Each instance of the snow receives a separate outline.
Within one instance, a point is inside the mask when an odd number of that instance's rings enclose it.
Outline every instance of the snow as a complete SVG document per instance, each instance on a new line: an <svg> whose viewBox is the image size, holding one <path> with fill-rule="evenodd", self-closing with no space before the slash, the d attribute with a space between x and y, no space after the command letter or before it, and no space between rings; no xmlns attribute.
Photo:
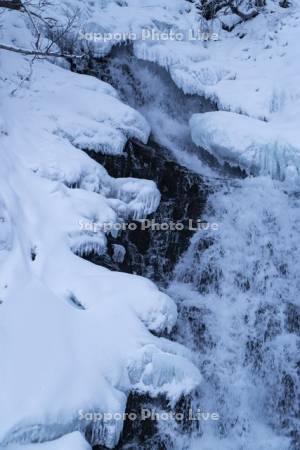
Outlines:
<svg viewBox="0 0 300 450"><path fill-rule="evenodd" d="M80 433L89 432L91 444L100 444L110 448L116 446L123 424L119 421L81 421L79 411L121 413L125 410L128 393L133 390L150 396L165 395L173 405L182 393L188 393L202 381L190 352L180 345L156 336L174 326L177 316L175 303L152 283L140 277L108 271L79 258L92 252L104 254L109 234L100 229L103 223L119 223L130 218L140 220L155 211L160 201L160 192L151 180L115 179L87 155L86 150L116 155L121 154L128 138L147 142L151 128L142 113L123 103L111 86L92 77L70 73L66 61L35 60L1 50L0 73L1 104L0 109L0 377L0 444L11 450L17 450L21 443L31 450L42 448L89 449ZM201 114L193 108L184 108L184 116L194 114L190 121L193 140L219 159L241 167L249 173L294 181L299 175L299 153L300 85L298 31L300 23L300 12L297 3L285 11L272 3L253 21L237 26L231 34L220 30L218 22L204 24L219 33L219 41L207 42L134 41L133 50L136 59L158 64L184 94L201 96L214 104L221 111ZM280 187L276 192L270 179L246 180L243 190L233 195L223 204L227 191L214 202L224 222L224 235L208 251L203 265L194 264L192 247L187 255L181 276L196 282L212 268L226 271L229 282L222 285L222 300L212 292L203 300L218 320L208 324L219 339L213 351L214 360L209 368L212 379L225 373L230 401L224 408L240 408L240 417L251 420L261 436L266 432L256 427L252 409L243 408L254 391L259 407L265 399L270 409L281 400L277 387L288 357L290 365L296 364L295 338L278 338L271 353L277 365L274 379L272 361L267 361L269 399L258 398L264 387L253 382L249 390L248 373L242 365L229 374L223 367L234 367L237 359L243 360L240 337L246 342L243 332L247 300L236 309L236 300L231 291L245 259L245 243L257 239L260 245L249 245L251 264L246 275L251 278L255 267L269 256L264 228L265 222L274 223L280 238L279 257L262 268L273 272L273 296L297 293L297 214L292 211L293 235L290 242L290 217L277 212L290 206ZM74 0L49 6L49 14L62 20L64 7L80 7L79 22L74 25L73 32L141 32L142 28L151 27L157 31L173 28L184 32L201 26L191 5L184 1L164 0L155 5L149 0L79 2ZM5 11L0 18L1 42L31 49L34 37L21 12ZM157 118L160 98L153 110L143 112L154 124L153 135L158 139L161 122L167 118L166 133L161 139L169 145L180 137L176 152L188 138L187 117L179 121L163 110ZM89 43L94 56L107 55L116 41ZM251 300L258 302L266 281L263 277L253 281ZM283 259L288 267L287 284L280 286L276 277ZM81 223L100 225L96 231L81 229ZM248 215L239 215L242 204L248 204ZM276 417L273 426L277 428L281 418ZM238 291L239 298L245 299L246 293ZM198 244L198 234L192 244ZM174 284L177 293L181 287Z"/></svg>
<svg viewBox="0 0 300 450"><path fill-rule="evenodd" d="M10 445L5 448L8 450L91 450L91 448L87 441L84 438L80 432L74 432L66 435L59 439L41 444L18 445Z"/></svg>
<svg viewBox="0 0 300 450"><path fill-rule="evenodd" d="M70 34L79 38L73 51L83 50L91 52L95 57L107 55L115 47L132 41L134 54L139 60L152 62L162 67L173 81L185 94L198 95L210 101L220 110L248 116L258 121L252 123L260 130L262 121L270 123L270 132L266 132L263 149L259 152L254 165L262 164L254 169L254 173L269 173L278 178L278 172L266 164L264 155L269 147L281 163L279 177L285 177L291 159L297 161L299 152L298 133L298 125L300 118L300 90L298 30L300 23L300 9L296 2L288 8L281 8L277 2L271 0L258 16L248 22L237 24L232 32L222 30L219 17L212 21L204 21L197 13L193 4L182 0L175 1L165 0L157 4L147 0L119 2L114 0L98 1L83 4L78 0L70 2L63 1L46 8L49 14L61 21L65 20L67 10L71 13L78 9L77 19ZM109 121L105 125L105 132L102 134L102 125L98 127L99 118L93 114L86 121L84 130L77 128L76 120L65 124L63 132L58 126L57 132L65 133L77 147L116 153L121 152L129 132L138 136L140 140L145 140L149 130L142 119L134 118L134 127L130 115L123 125L124 129L120 130ZM155 33L170 31L182 33L183 39L141 39L143 30L151 29ZM112 38L105 41L98 39L92 40L81 39L85 33L111 34ZM196 40L197 33L213 33L219 38L206 41ZM240 19L232 13L221 19L230 24L236 23ZM151 115L151 111L145 110L145 114L151 121L155 137L157 125ZM274 139L270 138L272 127L276 130L276 147L274 150ZM120 39L113 37L114 32L129 37ZM169 128L173 128L169 118L165 118ZM186 152L182 151L182 159L187 159ZM285 158L288 164L283 166Z"/></svg>
<svg viewBox="0 0 300 450"><path fill-rule="evenodd" d="M194 142L199 146L207 150L221 162L225 161L233 165L240 167L250 174L259 175L269 175L280 180L295 178L299 179L300 169L300 154L297 144L284 139L285 131L269 123L234 113L219 111L193 115L190 121L191 135Z"/></svg>
<svg viewBox="0 0 300 450"><path fill-rule="evenodd" d="M172 330L178 314L174 302L151 282L137 276L113 272L78 258L91 252L102 253L106 251L106 243L110 236L102 227L106 222L116 224L131 218L141 220L158 208L160 194L154 182L149 180L113 179L103 167L90 158L83 149L120 154L128 138L134 138L146 142L149 134L149 126L141 114L120 101L115 90L107 84L88 76L75 74L46 60L35 60L1 50L0 81L1 96L0 173L0 301L0 404L0 446L59 440L40 445L34 444L28 448L90 448L76 431L89 432L89 443L115 447L124 423L115 420L94 422L80 420L79 410L123 414L129 392L135 390L152 396L163 394L173 402L184 392L188 392L201 381L199 371L193 366L191 355L185 348L153 335ZM1 15L1 42L30 47L33 38L26 27L22 13L7 11ZM85 229L82 224L98 224L95 230Z"/></svg>
<svg viewBox="0 0 300 450"><path fill-rule="evenodd" d="M1 404L6 406L1 409L1 443L40 441L52 439L77 429L83 431L87 425L93 426L94 444L101 443L110 448L116 445L122 426L121 422L83 424L79 417L79 410L113 413L125 411L127 393L130 388L154 395L165 392L173 400L182 392L194 386L199 376L198 371L180 355L176 355L175 345L172 352L164 350L164 343L147 332L147 328L157 332L172 327L176 318L176 309L173 303L150 283L138 277L112 273L105 269L94 267L73 257L74 261L68 259L72 272L65 266L60 267L61 274L52 274L52 284L47 276L43 283L36 277L19 288L14 288L14 294L1 304L1 355L9 355L1 365L1 384L6 387L1 392ZM141 374L142 382L138 383L132 374L137 372L136 364L149 369L153 365L155 378ZM67 288L84 307L78 309L67 300ZM145 360L144 354L148 354L151 347L151 359ZM183 361L187 364L184 370L179 370Z"/></svg>
<svg viewBox="0 0 300 450"><path fill-rule="evenodd" d="M193 8L184 0L162 0L158 2L154 2L151 0L129 0L125 1L111 0L98 0L94 2L87 3L83 3L79 0L68 1L64 0L59 2L53 3L47 7L48 14L62 22L66 16L65 11L69 11L70 14L77 10L78 19L74 25L73 32L79 38L79 42L75 44L77 48L89 49L95 56L100 57L109 53L113 46L130 41L130 36L142 37L142 30L150 29L157 32L166 30L173 28L180 30L183 24L192 26L195 20L195 13ZM104 40L97 38L94 40L85 40L84 36L92 37L93 34L112 35L111 39ZM117 38L115 34L121 35Z"/></svg>
<svg viewBox="0 0 300 450"><path fill-rule="evenodd" d="M300 10L297 1L288 8L281 8L277 2L270 1L257 17L245 23L238 24L231 33L222 30L219 19L207 22L200 19L193 6L185 2L161 1L159 6L150 2L129 0L123 3L108 1L89 8L83 7L85 14L84 28L88 30L97 29L98 22L98 32L117 32L128 33L133 32L140 36L141 30L151 28L154 32L170 30L181 32L185 38L181 40L133 39L133 54L141 60L152 62L164 68L176 85L186 94L196 94L213 102L219 111L226 111L253 118L249 125L258 130L253 144L263 145L253 155L244 155L248 145L242 145L237 153L234 149L229 160L247 170L251 166L251 173L266 174L282 179L288 176L297 177L299 154L298 126L300 118L300 84L298 32L300 24ZM104 43L97 41L92 47L96 53L107 53L116 42L112 41ZM200 41L194 38L197 31L214 33L218 36L217 40ZM234 126L238 127L246 123L241 119L234 125L231 113L227 118L230 136ZM222 20L235 24L239 18L231 14ZM146 109L144 114L151 119L151 112ZM156 128L155 120L150 123ZM229 147L225 152L232 153ZM97 19L101 13L102 21Z"/></svg>
<svg viewBox="0 0 300 450"><path fill-rule="evenodd" d="M149 27L155 31L173 30L181 32L186 37L182 40L133 40L133 51L136 57L142 60L152 62L164 68L175 83L186 94L196 94L210 100L221 111L226 111L253 118L248 124L259 130L257 139L263 139L263 146L254 157L248 155L241 163L241 167L246 169L253 164L254 173L268 173L272 176L283 178L290 172L290 162L298 170L298 155L300 150L298 139L298 126L300 118L300 85L298 31L300 24L300 13L299 6L296 1L288 8L281 8L277 2L270 1L257 17L245 23L238 24L231 33L222 30L219 19L207 22L200 20L191 4L189 13L187 3L165 1L158 6L146 1L137 2L133 0L124 3L109 1L83 9L85 15L84 29L89 31L133 33L140 34L141 30ZM111 41L104 43L97 41L92 44L95 53L108 53L117 42ZM196 30L218 34L218 39L202 42L191 37ZM227 23L237 23L237 17L232 14L223 19ZM231 161L236 157L239 163L241 160L240 153L246 149L243 145L238 153L231 154ZM274 156L281 166L277 171L270 162ZM269 127L262 125L261 121L270 123ZM227 122L231 122L233 116L229 114ZM97 19L101 13L102 21ZM264 138L262 129L266 129ZM274 129L276 138L272 138ZM243 123L242 118L237 126Z"/></svg>

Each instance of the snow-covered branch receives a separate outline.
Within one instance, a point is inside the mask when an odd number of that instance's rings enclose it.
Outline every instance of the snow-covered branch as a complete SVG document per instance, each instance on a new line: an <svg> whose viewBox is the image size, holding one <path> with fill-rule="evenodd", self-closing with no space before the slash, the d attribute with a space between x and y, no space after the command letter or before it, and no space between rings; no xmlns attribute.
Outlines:
<svg viewBox="0 0 300 450"><path fill-rule="evenodd" d="M38 11L34 11L33 5L29 1L13 0L0 0L0 8L15 10L17 10L27 15L31 23L36 40L34 47L32 49L17 47L0 43L0 50L5 50L26 55L37 57L54 57L77 58L83 58L84 55L73 54L70 50L66 52L60 50L51 52L51 48L54 46L62 47L58 44L64 44L63 40L72 28L78 15L77 9L72 16L66 16L67 22L61 27L57 26L56 20L50 17L44 17L43 11L48 2L42 1L37 5ZM42 36L47 37L47 45L42 45L41 40Z"/></svg>
<svg viewBox="0 0 300 450"><path fill-rule="evenodd" d="M34 56L49 57L54 57L75 58L80 58L80 59L84 57L84 55L80 55L57 52L53 52L34 50L25 49L17 47L5 45L0 43L0 50L5 50L26 55Z"/></svg>

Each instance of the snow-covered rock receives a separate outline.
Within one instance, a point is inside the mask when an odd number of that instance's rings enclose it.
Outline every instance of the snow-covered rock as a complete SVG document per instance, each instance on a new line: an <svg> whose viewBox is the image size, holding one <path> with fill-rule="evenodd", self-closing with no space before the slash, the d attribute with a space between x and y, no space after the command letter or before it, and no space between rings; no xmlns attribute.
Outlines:
<svg viewBox="0 0 300 450"><path fill-rule="evenodd" d="M268 175L281 180L299 177L300 171L300 149L299 144L297 147L284 138L285 134L284 130L276 129L274 125L256 119L230 112L219 111L193 115L190 121L191 135L195 144L203 148L212 154L221 162L225 161L234 166L238 166L250 174L259 175Z"/></svg>
<svg viewBox="0 0 300 450"><path fill-rule="evenodd" d="M142 389L136 378L132 379L132 373L137 364L144 368L145 355L150 347L157 377L142 378L143 392L151 395L164 394L173 401L183 392L188 391L200 381L199 371L192 364L189 352L153 335L173 328L177 315L175 303L152 283L140 277L113 272L81 259L77 255L105 252L108 233L102 224L118 224L128 218L142 219L157 208L161 196L154 182L148 180L114 179L82 149L120 154L128 137L146 141L150 131L147 122L139 113L122 103L112 87L91 77L75 74L45 60L37 60L1 50L0 73L1 104L0 153L0 394L0 445L52 441L75 431L88 432L92 444L101 444L110 448L116 446L123 424L123 420L82 420L79 411L123 414L129 391ZM6 10L1 16L0 38L3 42L30 48L33 37L24 23L24 14ZM42 444L41 448L87 449L88 445L77 435L72 434L52 443ZM186 369L179 370L183 360Z"/></svg>

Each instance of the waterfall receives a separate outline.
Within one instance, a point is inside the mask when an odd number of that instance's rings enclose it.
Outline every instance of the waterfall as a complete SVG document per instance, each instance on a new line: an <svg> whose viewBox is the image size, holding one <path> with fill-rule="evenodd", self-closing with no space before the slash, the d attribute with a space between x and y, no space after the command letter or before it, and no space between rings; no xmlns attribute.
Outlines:
<svg viewBox="0 0 300 450"><path fill-rule="evenodd" d="M157 236L128 233L111 243L111 255L88 257L94 261L114 269L137 273L153 279L178 303L179 317L171 338L192 350L195 362L202 373L203 381L198 390L173 407L173 411L183 411L185 419L181 423L175 420L131 423L126 422L119 449L212 450L278 450L299 449L300 432L299 417L299 387L300 361L299 357L300 309L297 303L300 287L299 279L300 197L287 185L265 177L245 178L243 174L226 166L220 167L217 162L192 144L188 129L188 119L193 113L214 110L216 106L196 96L185 95L174 85L167 72L151 63L139 62L127 48L120 47L104 60L93 60L87 72L113 84L123 100L141 112L149 122L152 130L150 147L131 142L125 154L118 157L89 153L114 176L130 176L153 179L157 183L163 199L155 217L172 219L181 210L180 220L200 219L209 224L214 223L219 227L207 227L186 235L176 235L171 253L167 243L172 233ZM135 411L145 405L157 412L171 410L163 398L153 399L133 394L128 399L127 411ZM115 245L124 247L124 259L117 261L113 257ZM189 419L189 411L201 415L195 420ZM212 411L218 415L218 420L211 420ZM173 181L176 191L167 184Z"/></svg>
<svg viewBox="0 0 300 450"><path fill-rule="evenodd" d="M209 198L205 218L219 222L219 231L200 231L193 236L190 247L177 265L173 282L169 285L169 293L178 301L180 316L174 335L175 339L192 348L197 356L198 364L205 381L194 400L194 406L203 410L217 410L221 421L203 425L193 448L210 449L234 449L253 450L298 448L299 436L299 356L300 310L297 305L299 292L299 243L300 200L296 194L285 189L283 185L266 178L244 179L224 186Z"/></svg>

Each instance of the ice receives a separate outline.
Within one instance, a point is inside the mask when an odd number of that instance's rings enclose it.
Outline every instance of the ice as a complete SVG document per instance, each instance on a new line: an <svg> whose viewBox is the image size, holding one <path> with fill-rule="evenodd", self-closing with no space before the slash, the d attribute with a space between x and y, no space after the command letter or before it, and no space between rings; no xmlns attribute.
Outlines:
<svg viewBox="0 0 300 450"><path fill-rule="evenodd" d="M98 255L102 255L106 252L107 246L106 247L107 241L104 233L100 233L95 234L91 234L85 233L74 235L74 234L69 236L70 240L70 248L73 253L81 257L92 254Z"/></svg>
<svg viewBox="0 0 300 450"><path fill-rule="evenodd" d="M227 162L234 166L238 166L249 174L260 175L269 175L274 178L281 180L293 178L294 179L299 178L300 170L300 149L295 141L295 145L287 139L283 139L286 134L280 127L276 128L273 124L262 121L234 113L220 111L193 115L190 121L191 135L194 142L199 146L210 152L213 155L221 162Z"/></svg>
<svg viewBox="0 0 300 450"><path fill-rule="evenodd" d="M193 365L185 363L185 359L174 355L171 353L166 357L165 353L160 351L154 346L150 345L143 348L137 358L131 361L128 368L129 376L131 382L137 391L143 394L150 391L150 395L155 396L162 392L171 395L173 406L183 393L189 393L196 385L195 380L199 379L199 374Z"/></svg>
<svg viewBox="0 0 300 450"><path fill-rule="evenodd" d="M135 220L139 220L154 212L157 208L160 202L160 193L153 181L149 180L141 180L130 178L119 178L114 181L114 195L119 199L126 203L128 208L128 216L133 218Z"/></svg>
<svg viewBox="0 0 300 450"><path fill-rule="evenodd" d="M163 67L169 72L171 77L178 87L186 94L196 94L215 100L214 90L210 90L210 86L214 86L223 79L233 78L235 76L228 69L215 62L211 61L208 49L190 42L183 41L175 42L171 41L155 43L139 41L134 44L134 54L139 58L144 60L153 62Z"/></svg>
<svg viewBox="0 0 300 450"><path fill-rule="evenodd" d="M126 253L126 248L125 250L124 246L117 244L113 244L113 260L118 263L123 263Z"/></svg>

